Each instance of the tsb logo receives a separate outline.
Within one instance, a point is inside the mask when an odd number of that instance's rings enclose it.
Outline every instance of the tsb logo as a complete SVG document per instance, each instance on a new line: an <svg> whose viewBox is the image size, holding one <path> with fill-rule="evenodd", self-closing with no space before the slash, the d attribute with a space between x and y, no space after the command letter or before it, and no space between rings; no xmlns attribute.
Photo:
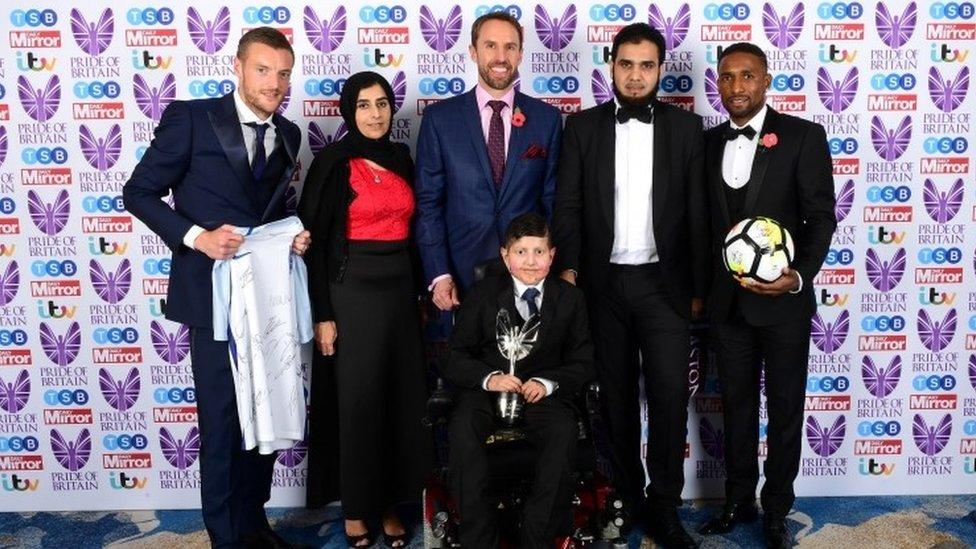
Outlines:
<svg viewBox="0 0 976 549"><path fill-rule="evenodd" d="M521 8L514 4L506 6L496 5L491 6L485 5L480 5L475 8L475 16L476 18L487 13L506 12L517 20L521 20L522 12Z"/></svg>
<svg viewBox="0 0 976 549"><path fill-rule="evenodd" d="M109 196L105 195L99 196L86 196L82 202L82 206L85 212L90 213L120 213L125 211L122 195Z"/></svg>
<svg viewBox="0 0 976 549"><path fill-rule="evenodd" d="M661 79L660 89L667 93L685 93L690 92L693 87L693 81L691 77L686 75L675 76L671 75L667 75Z"/></svg>
<svg viewBox="0 0 976 549"><path fill-rule="evenodd" d="M148 447L148 439L144 434L138 433L136 434L108 434L104 436L102 440L104 448L111 451L120 450L141 450Z"/></svg>
<svg viewBox="0 0 976 549"><path fill-rule="evenodd" d="M272 24L282 24L287 23L290 19L290 10L284 6L273 7L267 6L262 6L258 7L250 6L243 9L243 15L244 21L248 24L254 25L261 24L265 25Z"/></svg>
<svg viewBox="0 0 976 549"><path fill-rule="evenodd" d="M395 5L391 7L383 5L378 6L364 6L360 9L359 14L360 20L365 23L401 23L405 21L407 14L406 10L403 6Z"/></svg>
<svg viewBox="0 0 976 549"><path fill-rule="evenodd" d="M155 403L162 404L170 404L195 403L195 390L192 386L183 388L177 387L167 388L163 387L159 387L153 392Z"/></svg>
<svg viewBox="0 0 976 549"><path fill-rule="evenodd" d="M910 188L906 186L871 186L867 192L867 198L869 202L876 203L882 202L887 203L899 202L900 203L908 202L911 198L912 194Z"/></svg>
<svg viewBox="0 0 976 549"><path fill-rule="evenodd" d="M27 148L22 151L21 156L24 163L30 165L39 164L43 165L56 164L65 164L69 159L67 150L62 147L55 147L53 148L43 147L37 148Z"/></svg>
<svg viewBox="0 0 976 549"><path fill-rule="evenodd" d="M227 79L219 81L210 79L205 81L197 80L191 81L188 87L190 95L195 98L206 97L218 97L236 90L236 84L232 81Z"/></svg>
<svg viewBox="0 0 976 549"><path fill-rule="evenodd" d="M334 96L340 94L347 79L335 79L337 80L327 79L320 80L314 79L310 79L305 82L304 88L307 95L312 96Z"/></svg>
<svg viewBox="0 0 976 549"><path fill-rule="evenodd" d="M917 79L913 74L909 73L897 74L899 73L890 73L888 74L880 73L872 76L871 81L871 85L874 90L881 91L889 91L910 90L914 89L917 83Z"/></svg>
<svg viewBox="0 0 976 549"><path fill-rule="evenodd" d="M15 452L34 452L39 450L39 442L37 438L32 436L18 437L20 436L14 436L10 437L0 437L0 453Z"/></svg>
<svg viewBox="0 0 976 549"><path fill-rule="evenodd" d="M28 337L25 331L20 329L10 330L2 329L0 332L0 346L6 347L9 346L22 346L27 344Z"/></svg>
<svg viewBox="0 0 976 549"><path fill-rule="evenodd" d="M169 8L165 8L157 9L150 7L148 8L131 8L127 13L126 18L129 24L134 26L145 25L149 26L158 25L171 25L174 21L174 12Z"/></svg>
<svg viewBox="0 0 976 549"><path fill-rule="evenodd" d="M850 265L854 259L854 253L852 250L845 248L839 249L830 249L827 254L825 261L828 265Z"/></svg>
<svg viewBox="0 0 976 549"><path fill-rule="evenodd" d="M805 81L802 75L798 74L778 74L772 78L771 86L776 91L799 91L803 89Z"/></svg>
<svg viewBox="0 0 976 549"><path fill-rule="evenodd" d="M956 379L951 375L946 375L942 376L936 375L918 375L913 380L913 388L918 391L948 391L956 388Z"/></svg>
<svg viewBox="0 0 976 549"><path fill-rule="evenodd" d="M11 11L10 20L14 27L30 27L34 28L42 26L47 27L52 27L57 23L58 19L57 13L53 9L36 10L38 9L22 10L17 10Z"/></svg>
<svg viewBox="0 0 976 549"><path fill-rule="evenodd" d="M418 86L420 92L425 95L456 95L464 92L466 85L463 79L455 77L450 79L443 77L436 78L424 78L419 81Z"/></svg>
<svg viewBox="0 0 976 549"><path fill-rule="evenodd" d="M973 3L969 2L958 3L956 2L936 2L931 5L929 12L930 16L934 19L947 19L951 20L958 19L972 19L976 10Z"/></svg>
<svg viewBox="0 0 976 549"><path fill-rule="evenodd" d="M34 261L31 265L31 272L36 277L40 277L49 276L53 277L62 276L74 276L77 272L77 264L72 260L66 260L60 261L51 259L47 261L39 260Z"/></svg>
<svg viewBox="0 0 976 549"><path fill-rule="evenodd" d="M828 143L831 155L847 155L854 154L859 149L859 143L855 138L851 137L852 138L832 138L828 140Z"/></svg>
<svg viewBox="0 0 976 549"><path fill-rule="evenodd" d="M864 437L888 437L898 435L901 431L901 427L898 422L893 420L888 422L882 421L863 421L858 424L858 435Z"/></svg>
<svg viewBox="0 0 976 549"><path fill-rule="evenodd" d="M114 81L77 81L72 88L76 98L83 99L114 99L119 97L121 93L121 87L119 83Z"/></svg>
<svg viewBox="0 0 976 549"><path fill-rule="evenodd" d="M928 137L923 143L923 147L926 153L931 154L964 154L968 149L968 140L964 137L961 136L957 137Z"/></svg>
<svg viewBox="0 0 976 549"><path fill-rule="evenodd" d="M864 9L861 3L857 2L853 2L849 3L845 2L825 2L818 5L817 12L819 18L824 20L835 19L837 20L858 19L863 15Z"/></svg>
<svg viewBox="0 0 976 549"><path fill-rule="evenodd" d="M810 376L807 381L807 393L815 393L822 392L826 393L833 392L843 392L848 390L850 386L850 382L848 378L844 376L831 377L829 376L822 377Z"/></svg>
<svg viewBox="0 0 976 549"><path fill-rule="evenodd" d="M958 248L947 248L923 248L918 251L918 260L923 264L959 264L962 258L962 251Z"/></svg>
<svg viewBox="0 0 976 549"><path fill-rule="evenodd" d="M540 76L533 79L533 91L536 93L575 93L579 88L579 82L577 78L573 76L568 76L564 77L556 76L548 77Z"/></svg>
<svg viewBox="0 0 976 549"><path fill-rule="evenodd" d="M171 259L167 258L160 259L148 258L143 263L144 272L149 275L170 275Z"/></svg>
<svg viewBox="0 0 976 549"><path fill-rule="evenodd" d="M46 405L53 406L67 406L84 405L88 403L90 399L88 392L83 389L71 389L65 388L59 390L51 389L44 392L43 399Z"/></svg>
<svg viewBox="0 0 976 549"><path fill-rule="evenodd" d="M594 4L589 11L589 15L592 21L597 22L604 22L629 21L633 20L636 15L636 8L630 4L616 5L618 4Z"/></svg>
<svg viewBox="0 0 976 549"><path fill-rule="evenodd" d="M94 330L92 336L94 341L99 344L111 344L134 343L138 341L139 337L139 333L134 327L125 327L123 328L115 327L109 328L98 328Z"/></svg>
<svg viewBox="0 0 976 549"><path fill-rule="evenodd" d="M748 5L744 3L733 4L729 3L718 4L710 3L704 7L704 16L708 21L723 20L727 21L732 20L743 21L749 17L750 13L750 9Z"/></svg>
<svg viewBox="0 0 976 549"><path fill-rule="evenodd" d="M897 315L890 316L888 315L880 315L878 316L867 316L862 319L861 324L861 328L867 332L900 332L905 328L906 322L903 316Z"/></svg>

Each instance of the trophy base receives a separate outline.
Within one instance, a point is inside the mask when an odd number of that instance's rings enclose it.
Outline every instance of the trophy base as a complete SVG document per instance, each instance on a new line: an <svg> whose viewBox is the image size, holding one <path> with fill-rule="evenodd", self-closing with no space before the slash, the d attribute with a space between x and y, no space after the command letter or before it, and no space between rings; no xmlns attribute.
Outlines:
<svg viewBox="0 0 976 549"><path fill-rule="evenodd" d="M501 425L506 428L513 428L521 424L525 402L524 397L519 393L504 392L499 394L496 401L495 414L496 418Z"/></svg>

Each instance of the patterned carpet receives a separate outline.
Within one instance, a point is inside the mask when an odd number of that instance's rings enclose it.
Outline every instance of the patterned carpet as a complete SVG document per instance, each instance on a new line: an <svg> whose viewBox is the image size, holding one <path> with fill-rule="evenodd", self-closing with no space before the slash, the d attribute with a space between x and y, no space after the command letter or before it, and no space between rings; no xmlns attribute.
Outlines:
<svg viewBox="0 0 976 549"><path fill-rule="evenodd" d="M922 497L799 498L789 519L800 548L927 548L950 549L973 547L976 543L976 496L926 496ZM209 547L208 540L198 511L128 511L124 512L16 513L0 513L0 548L86 548L105 547L131 549L173 547L189 549ZM315 512L296 509L275 509L269 512L276 530L288 539L326 548L344 548L340 509L336 506ZM761 547L761 526L757 523L743 527L725 537L713 536L701 540L703 548ZM687 503L680 512L686 524L696 526L710 516L716 501ZM630 547L654 547L636 530L630 538ZM405 515L415 523L420 510L408 509ZM416 534L410 547L422 547L422 537Z"/></svg>

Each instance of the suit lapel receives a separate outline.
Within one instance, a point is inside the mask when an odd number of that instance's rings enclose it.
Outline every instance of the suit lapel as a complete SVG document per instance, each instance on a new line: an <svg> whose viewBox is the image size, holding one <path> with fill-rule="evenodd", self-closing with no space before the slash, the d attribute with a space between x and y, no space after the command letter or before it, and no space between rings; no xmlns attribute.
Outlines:
<svg viewBox="0 0 976 549"><path fill-rule="evenodd" d="M706 168L709 172L711 181L711 187L716 199L723 217L724 227L731 227L731 217L727 197L725 191L725 183L722 168L724 151L727 141L724 136L730 124L728 120L722 124L718 126L717 134L708 144L707 158L714 159Z"/></svg>
<svg viewBox="0 0 976 549"><path fill-rule="evenodd" d="M253 182L253 176L251 171L240 121L237 114L233 96L227 93L218 103L218 107L208 113L213 130L242 189L252 205L252 209L257 210L257 199Z"/></svg>
<svg viewBox="0 0 976 549"><path fill-rule="evenodd" d="M654 234L657 235L657 230L665 213L669 180L670 141L668 134L668 117L666 109L662 108L659 102L655 106L655 118L653 126L654 144L653 143L652 208L653 226Z"/></svg>
<svg viewBox="0 0 976 549"><path fill-rule="evenodd" d="M762 146L761 141L762 136L774 131L776 124L776 118L778 114L772 108L768 108L766 116L762 128L757 137L760 141L757 148L753 163L743 209L743 216L747 218L752 216L759 194L764 182L766 170L767 169L772 151Z"/></svg>
<svg viewBox="0 0 976 549"><path fill-rule="evenodd" d="M291 168L296 165L295 150L291 142L285 134L285 119L279 115L275 113L273 120L276 130L276 147L281 147L285 153L289 167L284 170L279 180L276 184L276 188L261 217L262 224L265 221L274 209L273 205L280 200L286 189L294 172Z"/></svg>
<svg viewBox="0 0 976 549"><path fill-rule="evenodd" d="M614 116L615 104L612 100L603 105L596 136L597 142L597 152L596 165L600 167L597 179L598 194L600 205L607 223L607 228L612 232L614 225L615 153L615 120Z"/></svg>
<svg viewBox="0 0 976 549"><path fill-rule="evenodd" d="M461 118L467 132L473 148L481 166L483 174L483 182L488 185L493 196L497 199L497 191L493 183L484 132L481 123L481 118L477 103L475 90L466 93L462 107L463 111Z"/></svg>
<svg viewBox="0 0 976 549"><path fill-rule="evenodd" d="M507 151L504 171L500 195L503 197L509 185L515 171L521 159L521 153L525 150L527 137L525 128L511 125L511 131ZM525 112L524 102L521 94L517 92L513 100L513 115L516 108L521 109L524 114Z"/></svg>

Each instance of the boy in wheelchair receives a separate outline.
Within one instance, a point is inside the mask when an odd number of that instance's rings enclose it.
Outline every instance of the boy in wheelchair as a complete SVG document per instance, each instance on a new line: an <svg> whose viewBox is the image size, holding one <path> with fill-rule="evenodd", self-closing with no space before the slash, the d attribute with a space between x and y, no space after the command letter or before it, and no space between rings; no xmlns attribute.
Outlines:
<svg viewBox="0 0 976 549"><path fill-rule="evenodd" d="M460 543L465 549L497 548L500 540L497 506L488 493L489 467L485 441L499 426L495 411L500 393L518 393L525 399L520 427L535 456L532 486L525 499L517 543L518 548L551 547L555 537L570 535L572 526L573 471L579 430L573 398L594 377L593 352L583 294L574 286L558 278L546 278L556 250L551 246L548 227L542 217L529 213L515 218L507 229L501 256L510 274L487 278L471 288L457 315L444 376L459 388L457 403L449 422L450 449L449 462L450 487L460 519ZM516 363L515 375L508 375L509 361L500 353L496 339L496 320L501 309L507 310L513 325L521 325L537 314L542 325L530 353Z"/></svg>

